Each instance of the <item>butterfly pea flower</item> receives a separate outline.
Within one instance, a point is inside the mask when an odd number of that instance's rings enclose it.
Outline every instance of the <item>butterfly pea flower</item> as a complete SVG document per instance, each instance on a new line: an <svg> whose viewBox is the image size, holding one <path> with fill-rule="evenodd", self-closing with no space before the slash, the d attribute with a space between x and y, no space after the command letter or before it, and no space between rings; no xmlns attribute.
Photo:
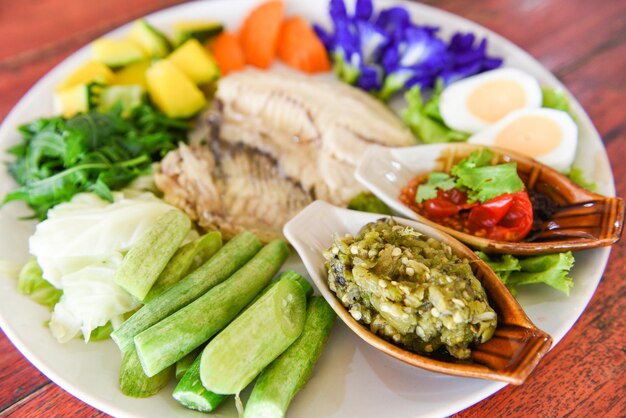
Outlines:
<svg viewBox="0 0 626 418"><path fill-rule="evenodd" d="M373 8L371 0L357 0L353 15L349 16L342 0L331 0L330 7L330 15L333 22L334 31L333 35L318 25L314 25L314 29L329 52L333 60L335 71L340 78L350 84L354 84L365 90L379 90L382 86L384 72L379 63L382 53L390 41L390 35L384 30L369 20L372 16Z"/></svg>
<svg viewBox="0 0 626 418"><path fill-rule="evenodd" d="M446 43L436 36L436 30L429 27L422 27L412 26L405 29L403 36L386 50L382 60L386 75L382 89L378 95L385 101L398 91L418 85L425 89L433 86L439 74L445 67L447 60L446 53L447 47Z"/></svg>
<svg viewBox="0 0 626 418"><path fill-rule="evenodd" d="M486 71L496 69L502 65L503 60L498 57L492 57L487 55L487 38L482 39L476 46L476 38L474 34L470 33L455 33L452 37L448 46L448 61L446 67L441 75L446 85L458 80L464 78Z"/></svg>

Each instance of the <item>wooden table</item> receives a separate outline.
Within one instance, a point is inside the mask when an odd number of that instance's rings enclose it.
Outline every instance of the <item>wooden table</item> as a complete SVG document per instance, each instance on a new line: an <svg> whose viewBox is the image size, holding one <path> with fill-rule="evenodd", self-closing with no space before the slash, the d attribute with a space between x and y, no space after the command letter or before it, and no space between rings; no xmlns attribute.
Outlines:
<svg viewBox="0 0 626 418"><path fill-rule="evenodd" d="M562 80L582 104L600 132L612 163L618 196L626 196L626 116L624 101L626 94L626 0L593 1L583 0L489 0L471 2L460 0L428 0L430 4L469 18L503 35L533 55ZM487 399L459 413L457 417L516 416L530 417L593 416L626 416L626 282L626 245L623 241L614 248L606 271L597 291L582 317L557 347L548 354L523 386L509 386ZM76 49L117 26L148 13L181 2L176 0L36 0L24 1L0 0L0 117L4 117L33 83ZM66 393L40 373L15 349L4 335L0 333L0 415L15 417L99 417L105 415Z"/></svg>

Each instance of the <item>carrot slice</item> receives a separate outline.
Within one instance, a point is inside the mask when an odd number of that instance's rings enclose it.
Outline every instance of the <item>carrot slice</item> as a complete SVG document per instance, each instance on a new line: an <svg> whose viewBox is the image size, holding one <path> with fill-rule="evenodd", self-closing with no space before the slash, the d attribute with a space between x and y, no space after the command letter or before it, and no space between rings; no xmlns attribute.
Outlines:
<svg viewBox="0 0 626 418"><path fill-rule="evenodd" d="M244 54L238 37L235 33L224 31L216 38L212 45L212 49L213 55L223 76L231 72L243 69L246 63Z"/></svg>
<svg viewBox="0 0 626 418"><path fill-rule="evenodd" d="M245 58L247 63L264 69L269 67L276 55L278 40L281 27L284 15L284 3L281 1L270 1L261 4L251 11L245 20L240 30L240 38Z"/></svg>
<svg viewBox="0 0 626 418"><path fill-rule="evenodd" d="M330 68L330 63L325 48L307 21L301 17L293 17L286 20L283 24L281 30L278 47L278 57L288 65L299 70L309 73L328 71Z"/></svg>

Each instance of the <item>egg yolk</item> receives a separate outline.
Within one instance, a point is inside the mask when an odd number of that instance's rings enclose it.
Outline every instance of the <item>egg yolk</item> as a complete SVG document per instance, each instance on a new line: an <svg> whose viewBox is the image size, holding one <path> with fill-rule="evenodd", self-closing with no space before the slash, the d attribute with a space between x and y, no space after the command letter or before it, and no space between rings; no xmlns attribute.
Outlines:
<svg viewBox="0 0 626 418"><path fill-rule="evenodd" d="M490 123L496 122L511 112L524 107L526 102L526 95L524 89L516 82L509 80L492 80L486 82L475 88L469 96L467 102L467 106L470 112L483 121Z"/></svg>
<svg viewBox="0 0 626 418"><path fill-rule="evenodd" d="M542 116L529 115L518 118L506 126L499 132L495 138L494 145L500 147L512 150L531 157L540 157L554 150L560 145L562 138L562 129L556 122L551 119Z"/></svg>

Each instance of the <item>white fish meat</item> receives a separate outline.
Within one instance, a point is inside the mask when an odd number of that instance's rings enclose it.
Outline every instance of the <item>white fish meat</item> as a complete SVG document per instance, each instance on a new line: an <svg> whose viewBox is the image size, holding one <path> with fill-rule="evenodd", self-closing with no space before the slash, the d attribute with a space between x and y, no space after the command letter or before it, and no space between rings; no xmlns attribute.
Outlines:
<svg viewBox="0 0 626 418"><path fill-rule="evenodd" d="M205 129L191 146L182 146L164 159L155 178L167 201L182 208L205 229L220 229L227 237L243 229L251 229L267 240L281 235L282 225L313 199L322 199L338 205L346 205L362 188L354 178L354 171L366 147L373 143L396 147L415 144L415 139L399 119L381 102L362 91L338 81L329 81L293 73L279 73L245 70L220 79L216 95L216 105L209 118L212 129Z"/></svg>

